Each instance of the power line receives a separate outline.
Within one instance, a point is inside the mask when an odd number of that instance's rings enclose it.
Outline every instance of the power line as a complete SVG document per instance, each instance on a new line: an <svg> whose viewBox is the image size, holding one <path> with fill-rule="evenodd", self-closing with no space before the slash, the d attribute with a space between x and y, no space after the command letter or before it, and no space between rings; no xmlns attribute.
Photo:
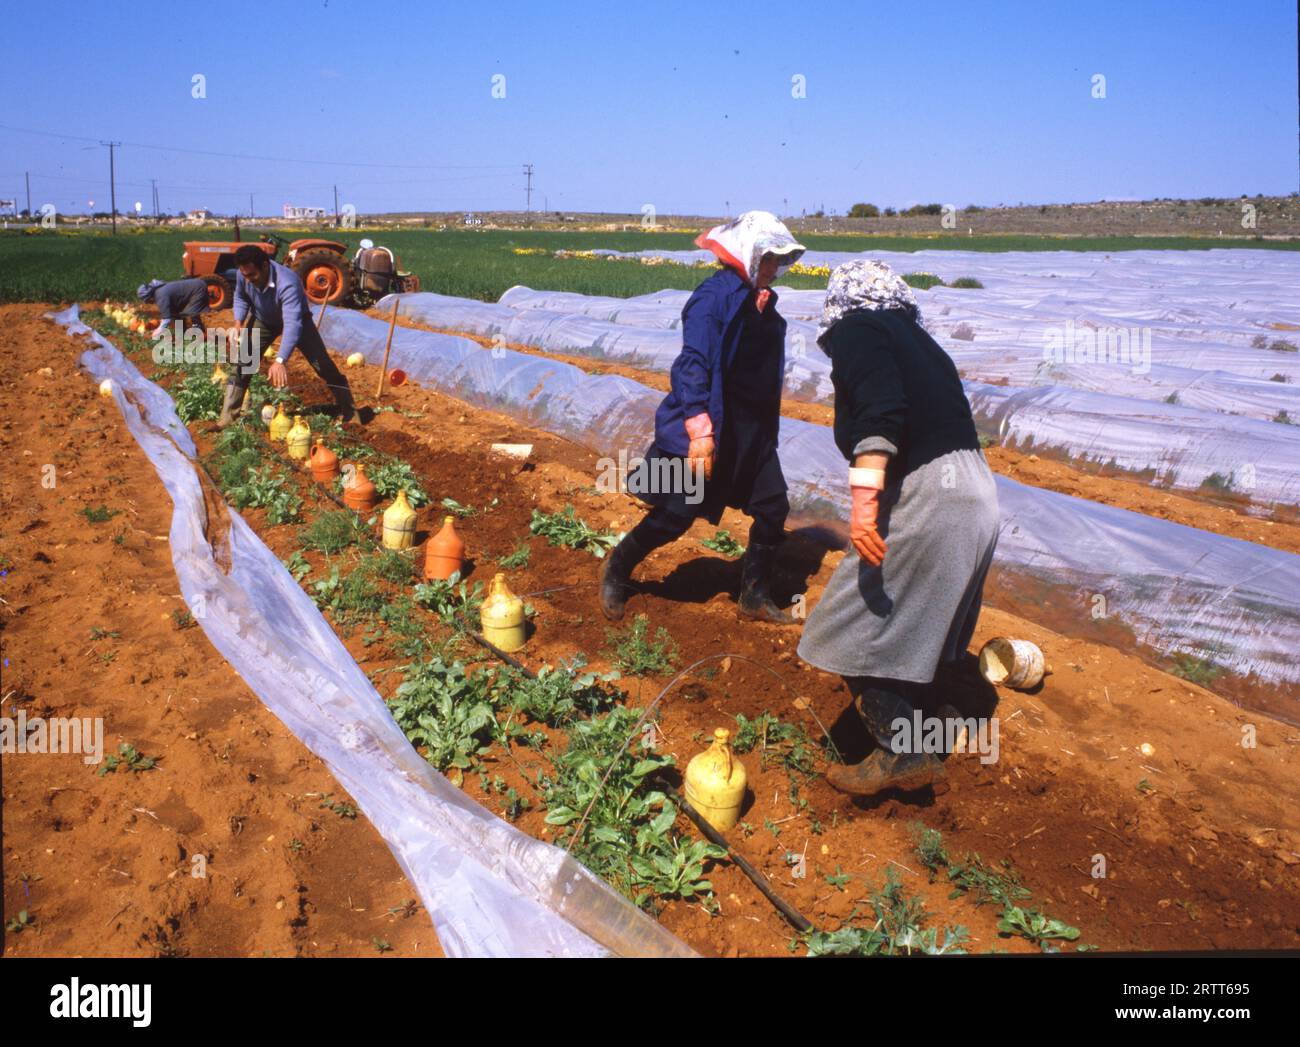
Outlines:
<svg viewBox="0 0 1300 1047"><path fill-rule="evenodd" d="M476 164L401 164L311 159L299 157L277 157L253 154L234 153L218 150L191 149L173 146L162 146L136 142L119 142L115 144L164 152L283 163L296 163L321 166L374 168L396 170L429 170L433 169L472 170L510 169L515 165L503 164L484 165ZM84 136L36 130L0 124L0 130L75 141L99 142L100 140Z"/></svg>

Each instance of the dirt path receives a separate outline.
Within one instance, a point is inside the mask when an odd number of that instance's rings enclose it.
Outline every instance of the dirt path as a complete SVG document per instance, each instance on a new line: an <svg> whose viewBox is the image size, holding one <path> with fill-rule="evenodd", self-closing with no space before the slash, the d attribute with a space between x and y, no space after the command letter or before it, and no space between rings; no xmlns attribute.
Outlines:
<svg viewBox="0 0 1300 1047"><path fill-rule="evenodd" d="M949 898L946 883L930 884L913 849L913 823L942 831L950 855L978 851L988 863L1013 862L1038 907L1082 929L1082 941L1106 949L1294 947L1300 939L1300 811L1278 799L1295 794L1300 731L1256 715L1109 647L1070 640L1008 614L986 609L972 651L991 635L1012 634L1038 641L1056 670L1038 694L999 693L1000 759L987 767L973 753L951 759L947 784L934 792L855 805L823 784L745 755L752 793L734 842L807 917L829 930L851 915L891 869L925 902L933 924L965 924L973 951L1032 949L1023 940L998 937L995 909ZM246 693L196 630L160 629L151 645L102 667L72 661L87 632L78 626L56 656L24 620L25 689L49 696L48 675L74 695L76 673L113 674L118 696L107 733L168 757L157 772L95 780L98 789L160 790L163 772L191 748L206 788L181 794L186 807L205 816L230 862L237 847L276 836L242 858L321 891L330 878L313 850L295 859L274 847L314 818L329 836L349 835L346 858L361 923L410 896L386 851L362 821L344 824L299 796L333 789L326 776L250 695L232 718L215 726L183 712L171 680L128 680L126 669L170 672L178 638L198 648L182 667L230 693ZM629 607L672 633L682 666L707 655L732 655L693 674L665 699L658 723L662 746L684 766L713 728L768 710L818 736L824 723L849 759L863 744L839 680L803 666L792 654L798 629L737 623L732 600L739 566L698 546L712 529L699 524L684 540L654 554L637 575L642 590ZM531 509L574 505L586 520L622 531L641 516L632 498L594 493L595 456L567 442L422 388L391 390L365 439L411 463L436 502L448 496L481 510L459 523L474 563L470 581L483 580L526 533ZM536 631L521 657L533 668L581 652L598 668L608 667L606 624L593 606L595 559L534 540L529 566L511 573L511 586L537 606ZM724 863L710 871L722 912L716 916L683 901L668 904L661 920L701 951L719 955L785 955L793 934L736 868ZM60 420L79 407L91 440L120 439L126 492L139 512L162 497L150 468L115 416L90 416L100 403L62 360L59 381L31 405L21 446L73 457L72 442L39 427L41 410ZM62 577L77 561L42 565L50 581L87 586L80 597L117 610L138 596L158 604L157 621L178 605L164 544L158 542L159 577L132 563L129 583ZM100 829L92 860L123 871L163 860L117 831L162 832L148 816L99 803L70 817ZM795 536L783 551L778 590L817 597L840 556ZM64 842L38 817L25 814L6 840L6 918L25 895L16 859L29 861ZM79 903L113 915L100 887L47 862L32 896L59 876L61 910L83 940L97 938L96 920L67 917ZM240 901L169 882L157 892L188 891L155 919L221 926ZM5 783L6 813L31 810L51 784L8 757L30 780ZM4 617L6 658L22 620L40 611L46 632L71 608L25 595L26 609ZM399 664L393 653L355 631L344 640L368 673ZM29 314L9 319L15 341L73 350ZM400 955L417 951L398 933L417 924L421 955L433 937L423 918L377 922ZM298 547L292 527L268 527L257 511L245 515L282 558ZM119 505L107 480L96 476L64 508L67 517L84 503ZM495 441L534 443L531 469L488 456L486 446ZM487 770L527 796L534 765L520 757L524 770L501 759ZM966 674L952 681L954 703L968 710L985 697ZM90 532L111 547L116 522L88 526L77 517L62 542ZM6 550L34 511L15 501L6 514ZM645 704L668 680L624 680L632 702ZM43 361L31 344L5 346L27 376ZM253 736L259 753L283 751L282 761L238 769ZM19 537L19 565L51 540L41 529ZM314 778L268 794L260 788L274 772ZM465 790L495 810L502 802L470 773ZM543 813L536 802L517 824L545 839ZM132 794L120 802L159 814L166 797ZM247 809L257 824L231 839L226 819ZM316 402L310 371L295 357L290 376ZM384 863L354 861L366 832ZM349 372L358 390L374 388L375 368ZM140 526L151 535L165 534L168 509ZM787 854L806 854L807 876L795 880ZM420 514L421 542L442 513L426 508ZM744 518L728 513L721 525L744 539ZM258 892L260 917L283 890ZM359 952L373 951L364 932L350 932ZM11 457L20 455L18 437L4 429ZM6 507L20 496L7 476ZM91 654L127 639L98 641Z"/></svg>
<svg viewBox="0 0 1300 1047"><path fill-rule="evenodd" d="M1251 514L1249 504L1241 501L1218 501L1151 485L1128 474L1108 472L1105 465L1094 470L1056 458L1024 453L1004 447L991 447L985 450L990 466L996 472L1028 485L1048 489L1285 551L1300 553L1300 521L1280 517L1271 519ZM516 343L505 343L508 349L569 363L589 373L613 374L628 377L657 390L667 391L670 379L663 373L584 356L555 353ZM826 427L833 423L833 408L828 405L808 403L787 398L782 401L782 415ZM450 329L430 327L399 316L399 325L465 337L488 347L496 344L489 338ZM372 309L368 315L387 322L388 317Z"/></svg>
<svg viewBox="0 0 1300 1047"><path fill-rule="evenodd" d="M43 306L0 307L0 357L4 362L0 451L8 465L0 477L0 540L3 550L0 614L4 717L102 717L105 753L126 742L159 761L154 770L101 776L78 755L7 754L3 758L4 919L25 909L36 916L31 928L6 935L4 955L377 956L374 939L386 940L396 955L440 955L427 914L387 915L415 896L389 851L365 817L346 818L321 807L347 799L325 769L256 698L195 626L179 627L184 610L167 543L173 504L116 410L75 367L81 344L41 317ZM90 522L82 510L103 506L114 515L107 522ZM55 487L41 486L45 466L54 466Z"/></svg>

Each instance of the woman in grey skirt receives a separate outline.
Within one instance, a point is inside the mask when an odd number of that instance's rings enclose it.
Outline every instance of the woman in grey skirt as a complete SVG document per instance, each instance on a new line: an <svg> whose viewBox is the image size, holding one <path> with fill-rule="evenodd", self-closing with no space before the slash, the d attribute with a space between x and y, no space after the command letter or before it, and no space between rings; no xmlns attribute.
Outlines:
<svg viewBox="0 0 1300 1047"><path fill-rule="evenodd" d="M878 748L857 765L831 767L827 781L839 791L860 796L927 785L944 772L939 758L908 742L914 712L939 663L957 660L970 642L980 608L983 583L997 542L998 512L995 483L981 451L968 402L953 361L922 327L912 289L883 262L862 260L841 264L831 275L817 342L832 359L836 443L850 463L851 545L807 621L797 652L808 664L844 676L856 708ZM901 717L910 729L894 736Z"/></svg>

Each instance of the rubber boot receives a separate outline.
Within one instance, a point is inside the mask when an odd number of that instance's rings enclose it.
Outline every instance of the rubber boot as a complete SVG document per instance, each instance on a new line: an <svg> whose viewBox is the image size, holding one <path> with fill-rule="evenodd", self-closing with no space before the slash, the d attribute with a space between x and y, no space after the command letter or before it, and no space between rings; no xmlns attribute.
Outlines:
<svg viewBox="0 0 1300 1047"><path fill-rule="evenodd" d="M599 572L599 599L604 616L611 621L618 621L623 618L629 591L630 577L633 569L650 553L629 533L622 540L602 563Z"/></svg>
<svg viewBox="0 0 1300 1047"><path fill-rule="evenodd" d="M232 381L228 381L224 389L223 404L218 422L218 427L223 430L237 421L242 410L242 403L245 390L237 385Z"/></svg>
<svg viewBox="0 0 1300 1047"><path fill-rule="evenodd" d="M890 790L913 791L932 784L944 776L945 770L941 761L932 753L895 753L889 750L877 749L862 761L853 765L832 765L827 772L827 783L837 791L857 797L866 797Z"/></svg>
<svg viewBox="0 0 1300 1047"><path fill-rule="evenodd" d="M772 599L770 585L778 546L751 542L744 556L738 606L739 617L743 619L764 621L777 624L794 624L796 620L792 615L778 607Z"/></svg>
<svg viewBox="0 0 1300 1047"><path fill-rule="evenodd" d="M890 689L867 685L855 696L854 705L865 726L879 747L859 763L852 765L833 765L827 771L827 782L838 791L858 797L870 796L887 790L912 791L929 785L943 777L945 770L941 761L932 753L895 752L892 745L894 735L893 722L901 717L910 721L916 709L907 700Z"/></svg>

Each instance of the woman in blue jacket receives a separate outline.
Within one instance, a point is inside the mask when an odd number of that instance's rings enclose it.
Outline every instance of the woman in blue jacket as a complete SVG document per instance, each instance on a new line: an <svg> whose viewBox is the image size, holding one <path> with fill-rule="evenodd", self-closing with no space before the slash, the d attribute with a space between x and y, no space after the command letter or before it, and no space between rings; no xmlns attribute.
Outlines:
<svg viewBox="0 0 1300 1047"><path fill-rule="evenodd" d="M653 507L606 559L599 574L602 612L613 621L623 617L631 571L652 551L679 538L701 515L716 526L725 507L739 508L753 518L742 574L738 608L741 617L790 625L795 620L772 601L770 586L771 574L789 510L785 482L777 455L786 324L776 310L777 296L769 284L805 252L783 224L769 212L752 211L699 237L696 244L713 251L723 266L696 289L682 312L683 347L671 370L671 388L655 414L655 440L640 468L628 477L628 487Z"/></svg>

